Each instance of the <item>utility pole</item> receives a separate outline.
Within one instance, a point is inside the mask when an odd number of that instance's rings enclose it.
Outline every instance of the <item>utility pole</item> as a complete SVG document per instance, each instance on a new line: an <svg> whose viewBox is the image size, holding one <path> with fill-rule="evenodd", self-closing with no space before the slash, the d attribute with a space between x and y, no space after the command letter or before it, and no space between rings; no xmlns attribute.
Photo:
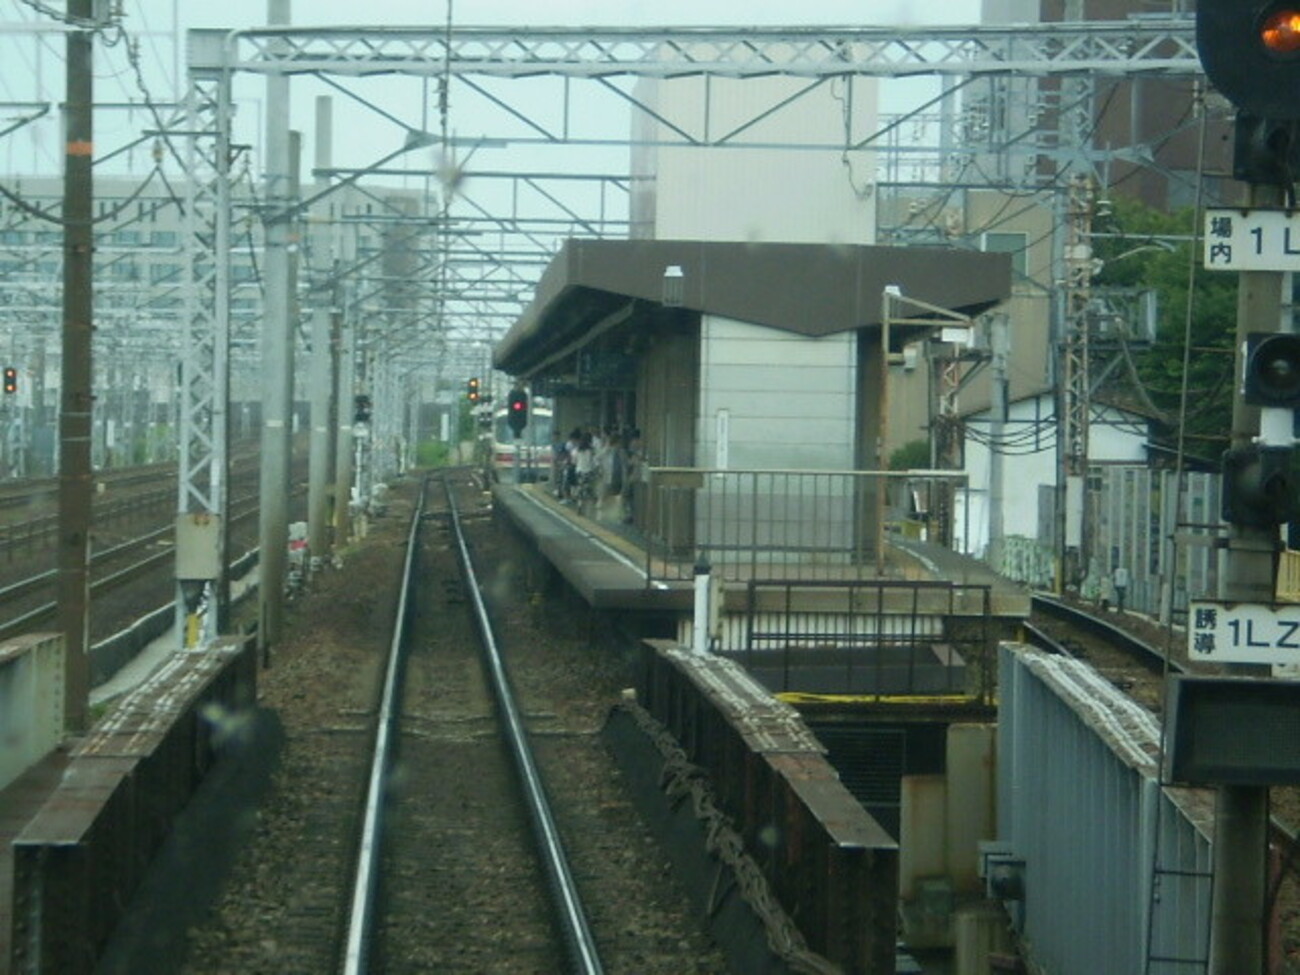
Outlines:
<svg viewBox="0 0 1300 975"><path fill-rule="evenodd" d="M329 203L321 203L312 233L313 281L312 339L310 385L310 444L308 510L308 550L312 559L327 559L330 553L329 522L329 484L332 467L334 415L331 411L333 396L333 288L328 284L332 274L332 221L328 219ZM319 175L316 190L319 195L328 187L328 177L324 174L331 166L332 131L331 98L320 95L316 101L316 131L315 162Z"/></svg>
<svg viewBox="0 0 1300 975"><path fill-rule="evenodd" d="M288 485L291 439L293 338L291 316L290 272L291 216L291 150L289 128L289 77L276 71L267 77L265 205L265 303L261 341L262 373L261 392L262 418L259 503L259 616L258 643L264 660L268 659L269 648L280 639L282 627L283 589L286 575L288 532ZM268 26L288 27L290 20L290 0L268 0Z"/></svg>
<svg viewBox="0 0 1300 975"><path fill-rule="evenodd" d="M1001 566L1004 532L1004 467L1003 442L1008 410L1008 364L1009 360L1008 315L999 312L990 316L989 342L991 352L992 378L989 435L989 533L987 561L997 569Z"/></svg>
<svg viewBox="0 0 1300 975"><path fill-rule="evenodd" d="M1222 256L1222 266L1239 271L1231 445L1223 460L1223 516L1229 527L1226 548L1221 552L1218 606L1198 613L1196 618L1252 612L1262 620L1289 612L1275 604L1275 577L1280 525L1300 518L1299 487L1291 474L1300 354L1293 332L1288 271L1295 268L1286 246L1269 254L1264 226L1284 223L1286 241L1299 225L1283 207L1294 206L1296 173L1300 172L1300 12L1277 3L1270 6L1237 0L1201 0L1197 7L1197 48L1209 79L1238 109L1234 138L1234 177L1248 184L1248 208L1206 215L1211 230L1206 257ZM1254 720L1244 705L1229 711L1242 739L1229 747L1232 758L1245 766L1244 774L1203 776L1217 791L1213 847L1214 868L1209 975L1253 975L1264 971L1266 954L1268 785L1277 784L1278 742L1267 740L1267 720ZM1209 705L1216 706L1230 694L1253 693L1272 684L1266 661L1285 658L1259 655L1269 642L1248 640L1245 654L1232 641L1229 674L1262 679L1220 687ZM1176 721L1182 694L1173 695Z"/></svg>
<svg viewBox="0 0 1300 975"><path fill-rule="evenodd" d="M1061 468L1057 515L1060 549L1060 590L1081 583L1088 571L1088 538L1085 522L1089 441L1090 397L1090 327L1087 314L1092 272L1092 258L1090 245L1093 187L1089 177L1078 173L1070 182L1066 204L1066 238L1064 258L1063 319L1060 380L1061 397L1059 429Z"/></svg>
<svg viewBox="0 0 1300 975"><path fill-rule="evenodd" d="M65 130L63 320L59 439L59 534L57 564L57 614L66 649L65 724L69 732L85 732L89 719L89 567L92 493L90 452L92 431L93 242L92 233L93 199L93 0L68 0L67 15L72 27L67 34Z"/></svg>

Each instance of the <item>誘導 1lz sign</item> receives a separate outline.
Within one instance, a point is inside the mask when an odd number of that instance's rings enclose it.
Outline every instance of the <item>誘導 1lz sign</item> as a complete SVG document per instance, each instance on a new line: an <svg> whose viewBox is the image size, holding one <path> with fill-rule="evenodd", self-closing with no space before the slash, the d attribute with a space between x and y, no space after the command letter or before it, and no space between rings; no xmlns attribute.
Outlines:
<svg viewBox="0 0 1300 975"><path fill-rule="evenodd" d="M1196 601L1189 606L1188 655L1191 660L1216 663L1267 664L1300 664L1300 604L1263 604Z"/></svg>

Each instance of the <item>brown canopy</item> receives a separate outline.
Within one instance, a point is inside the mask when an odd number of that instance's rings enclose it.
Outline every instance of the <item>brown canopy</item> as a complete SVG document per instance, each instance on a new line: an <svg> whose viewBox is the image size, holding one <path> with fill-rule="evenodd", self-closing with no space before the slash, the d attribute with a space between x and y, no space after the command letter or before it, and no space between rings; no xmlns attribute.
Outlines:
<svg viewBox="0 0 1300 975"><path fill-rule="evenodd" d="M843 331L880 326L883 289L896 284L904 296L967 315L975 315L1006 299L1010 290L1010 255L938 248L700 241L571 239L563 246L540 280L535 299L494 351L494 365L512 375L529 376L617 321L620 326L633 325L639 308L649 312L668 305L816 337ZM904 328L897 338L910 340Z"/></svg>

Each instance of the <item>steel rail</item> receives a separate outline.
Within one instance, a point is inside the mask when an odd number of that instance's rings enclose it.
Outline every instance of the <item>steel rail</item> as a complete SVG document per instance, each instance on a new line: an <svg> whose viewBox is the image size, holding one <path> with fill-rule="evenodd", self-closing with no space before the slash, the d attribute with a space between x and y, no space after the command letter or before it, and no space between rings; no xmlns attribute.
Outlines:
<svg viewBox="0 0 1300 975"><path fill-rule="evenodd" d="M420 526L423 516L428 481L420 492L411 521L383 687L381 696L358 855L354 876L353 892L343 968L344 975L363 975L368 969L374 930L374 911L377 898L385 806L399 707L398 697L405 661L404 645L406 640L408 609Z"/></svg>
<svg viewBox="0 0 1300 975"><path fill-rule="evenodd" d="M1034 594L1031 600L1034 608L1056 618L1089 631L1113 643L1128 653L1144 666L1158 673L1165 665L1165 655L1161 650L1117 626L1092 614L1046 595ZM1171 660L1167 663L1171 671L1184 672L1185 668L1176 661Z"/></svg>
<svg viewBox="0 0 1300 975"><path fill-rule="evenodd" d="M103 592L125 583L155 568L161 562L175 557L174 548L170 547L165 550L152 554L112 574L93 581L89 585L91 596ZM56 603L52 602L37 607L22 615L0 623L0 640L8 639L28 631L37 624L53 618L56 611ZM174 538L175 526L168 526L91 555L91 565L166 538ZM12 600L29 594L43 586L53 585L57 578L57 569L47 571L12 584L0 590L0 606ZM258 508L254 504L233 516L232 521L238 521L256 512ZM241 505L249 499L241 499Z"/></svg>
<svg viewBox="0 0 1300 975"><path fill-rule="evenodd" d="M451 485L444 479L457 549L471 599L493 690L507 733L508 742L521 780L535 833L573 967L584 975L601 975L603 969L581 900L528 739L526 728L515 700L468 549Z"/></svg>

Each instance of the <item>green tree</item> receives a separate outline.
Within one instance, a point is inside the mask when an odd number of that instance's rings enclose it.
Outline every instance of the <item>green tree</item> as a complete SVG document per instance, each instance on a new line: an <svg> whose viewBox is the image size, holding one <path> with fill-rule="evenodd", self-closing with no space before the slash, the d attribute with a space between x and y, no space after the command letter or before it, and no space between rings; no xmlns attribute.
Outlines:
<svg viewBox="0 0 1300 975"><path fill-rule="evenodd" d="M928 441L918 439L905 443L890 454L889 461L890 470L928 469L931 465L931 450Z"/></svg>
<svg viewBox="0 0 1300 975"><path fill-rule="evenodd" d="M1132 406L1154 408L1167 423L1171 437L1177 432L1183 383L1184 351L1189 336L1187 410L1184 427L1188 451L1208 458L1227 444L1233 394L1232 355L1235 331L1237 275L1207 271L1200 265L1199 240L1193 269L1192 247L1197 215L1191 208L1167 214L1134 201L1116 198L1111 213L1094 221L1094 254L1102 263L1093 284L1098 286L1156 290L1158 298L1158 327L1155 343L1146 349L1129 348L1134 368L1116 371L1128 380L1111 387L1121 399L1132 397ZM1190 333L1187 326L1189 283L1191 287Z"/></svg>

